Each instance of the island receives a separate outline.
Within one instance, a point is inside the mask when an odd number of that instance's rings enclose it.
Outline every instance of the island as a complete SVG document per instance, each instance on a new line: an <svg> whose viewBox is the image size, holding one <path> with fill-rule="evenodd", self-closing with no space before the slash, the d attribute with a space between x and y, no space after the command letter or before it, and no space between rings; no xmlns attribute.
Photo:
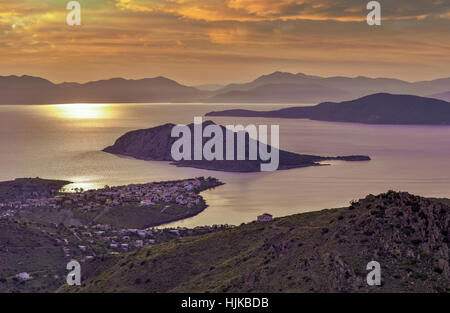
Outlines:
<svg viewBox="0 0 450 313"><path fill-rule="evenodd" d="M377 93L354 100L341 102L327 102L321 103L315 106L294 107L271 111L231 110L220 111L207 113L206 116L224 116L247 117L282 118L305 119L334 122L348 122L353 123L399 125L450 125L450 103L446 101L437 99L408 95L397 95L385 93Z"/></svg>
<svg viewBox="0 0 450 313"><path fill-rule="evenodd" d="M131 157L142 160L153 161L168 161L179 167L189 167L209 170L229 172L259 172L261 169L261 164L265 162L258 156L257 160L237 160L236 156L233 160L214 160L192 160L183 160L177 161L173 160L171 153L172 144L179 138L171 136L171 131L175 125L170 123L151 128L138 130L129 132L117 139L114 145L107 147L102 151L117 155ZM331 160L354 161L369 161L371 157L363 155L341 156L320 156L299 154L282 150L279 150L279 163L278 170L286 170L290 169L325 165L321 162ZM249 154L249 148L251 144L261 145L263 144L250 138L247 132L245 135L245 152L247 157ZM235 131L234 136L235 137L233 151L237 152L237 134ZM211 121L204 121L202 126L217 125ZM228 147L224 136L223 140L224 152ZM194 123L187 125L193 134ZM203 137L203 146L210 137ZM224 132L229 131L225 127L219 125ZM268 146L268 151L275 148ZM195 151L192 147L191 151Z"/></svg>

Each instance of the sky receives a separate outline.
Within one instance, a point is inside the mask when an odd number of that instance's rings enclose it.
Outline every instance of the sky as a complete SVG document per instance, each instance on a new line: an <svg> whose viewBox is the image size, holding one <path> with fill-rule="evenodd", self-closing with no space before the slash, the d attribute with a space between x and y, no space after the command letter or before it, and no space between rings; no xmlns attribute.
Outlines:
<svg viewBox="0 0 450 313"><path fill-rule="evenodd" d="M368 0L112 0L81 0L81 26L69 26L66 22L68 0L0 0L0 75L30 75L43 77L55 82L70 81L82 82L115 77L134 79L147 77L164 76L188 85L209 84L222 84L252 80L261 75L279 71L325 76L351 76L392 77L410 81L427 80L450 76L450 0L380 0L382 26L369 26L366 21Z"/></svg>

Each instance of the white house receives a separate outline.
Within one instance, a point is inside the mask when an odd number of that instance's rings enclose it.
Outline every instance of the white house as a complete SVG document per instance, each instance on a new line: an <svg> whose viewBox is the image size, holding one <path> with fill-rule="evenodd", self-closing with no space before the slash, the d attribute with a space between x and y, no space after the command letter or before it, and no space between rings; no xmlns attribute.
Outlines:
<svg viewBox="0 0 450 313"><path fill-rule="evenodd" d="M257 221L260 223L265 222L269 222L273 220L273 216L271 214L265 213L264 214L257 217Z"/></svg>
<svg viewBox="0 0 450 313"><path fill-rule="evenodd" d="M33 277L29 274L25 272L21 273L20 273L16 275L16 277L22 280L31 280L32 278Z"/></svg>

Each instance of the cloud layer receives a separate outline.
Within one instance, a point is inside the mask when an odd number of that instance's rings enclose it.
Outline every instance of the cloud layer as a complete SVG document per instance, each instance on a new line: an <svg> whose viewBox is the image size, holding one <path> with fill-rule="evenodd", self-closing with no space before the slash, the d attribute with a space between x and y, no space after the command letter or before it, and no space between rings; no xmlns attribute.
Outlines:
<svg viewBox="0 0 450 313"><path fill-rule="evenodd" d="M382 27L369 27L366 23L366 1L354 0L97 0L80 0L82 11L82 27L70 27L66 25L66 0L37 1L33 0L0 1L0 75L13 74L28 74L44 76L56 80L76 80L83 81L116 76L130 77L167 76L189 83L241 81L250 79L262 73L279 70L325 75L352 75L389 76L415 80L447 76L450 71L450 0L417 1L411 0L382 1Z"/></svg>
<svg viewBox="0 0 450 313"><path fill-rule="evenodd" d="M211 21L251 21L300 19L317 20L358 21L364 20L367 1L349 0L116 0L116 4L120 9L138 12L161 12L187 18ZM431 16L440 16L444 12L449 10L450 2L446 0L436 0L427 2L415 0L397 0L382 4L384 18L391 20L404 19L421 19Z"/></svg>

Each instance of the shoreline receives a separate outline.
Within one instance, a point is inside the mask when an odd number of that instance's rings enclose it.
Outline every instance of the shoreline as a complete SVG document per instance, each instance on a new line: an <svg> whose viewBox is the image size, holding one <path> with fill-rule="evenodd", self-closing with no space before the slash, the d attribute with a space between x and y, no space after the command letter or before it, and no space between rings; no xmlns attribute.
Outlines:
<svg viewBox="0 0 450 313"><path fill-rule="evenodd" d="M68 225L83 225L104 224L116 228L131 228L144 229L163 225L179 221L196 216L208 208L208 204L199 193L225 184L214 177L199 177L188 179L146 183L148 184L132 184L112 187L106 186L102 189L91 190L75 189L75 192L64 192L62 188L71 182L36 179L17 179L13 181L0 182L0 187L12 185L16 187L22 182L26 188L29 184L54 186L55 182L60 182L58 190L50 190L44 189L38 193L33 190L33 194L25 193L16 195L12 198L0 202L0 218L4 218L16 216L29 221L41 221L53 223L62 223ZM0 201L3 196L0 192Z"/></svg>

